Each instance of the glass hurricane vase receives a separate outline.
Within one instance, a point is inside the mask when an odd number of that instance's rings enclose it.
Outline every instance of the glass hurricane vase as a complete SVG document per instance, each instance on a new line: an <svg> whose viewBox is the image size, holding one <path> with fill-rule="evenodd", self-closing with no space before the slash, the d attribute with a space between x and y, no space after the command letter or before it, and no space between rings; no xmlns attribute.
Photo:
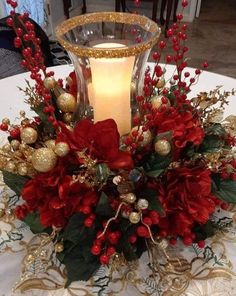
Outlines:
<svg viewBox="0 0 236 296"><path fill-rule="evenodd" d="M109 118L113 118L116 122L121 135L127 134L131 128L131 121L132 115L138 110L135 106L135 96L139 94L142 90L145 67L144 67L151 49L158 40L160 33L160 29L156 23L144 16L126 13L104 12L98 12L75 17L65 21L58 26L56 32L58 40L68 52L73 63L76 73L78 90L77 99L78 104L74 116L74 120L77 121L85 117L91 118L95 122Z"/></svg>

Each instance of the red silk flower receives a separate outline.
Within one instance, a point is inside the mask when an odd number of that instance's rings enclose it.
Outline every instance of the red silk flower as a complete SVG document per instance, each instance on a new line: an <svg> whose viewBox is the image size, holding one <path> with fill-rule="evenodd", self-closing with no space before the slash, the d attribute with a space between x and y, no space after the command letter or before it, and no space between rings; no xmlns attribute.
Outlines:
<svg viewBox="0 0 236 296"><path fill-rule="evenodd" d="M111 119L104 120L93 124L90 120L84 119L77 123L73 131L71 131L61 122L61 132L58 136L58 141L63 141L67 142L72 150L77 151L82 151L84 150L100 162L106 162L111 169L131 169L133 166L133 161L130 152L121 151L119 147L120 143L120 138L115 121Z"/></svg>

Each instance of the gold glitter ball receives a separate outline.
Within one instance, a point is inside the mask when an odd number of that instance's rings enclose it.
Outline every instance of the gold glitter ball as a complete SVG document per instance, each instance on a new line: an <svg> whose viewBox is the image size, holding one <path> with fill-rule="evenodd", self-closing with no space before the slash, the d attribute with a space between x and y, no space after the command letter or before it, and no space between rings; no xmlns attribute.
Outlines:
<svg viewBox="0 0 236 296"><path fill-rule="evenodd" d="M74 96L68 93L62 93L57 99L57 105L59 109L63 112L74 112L74 111L76 107L76 100Z"/></svg>
<svg viewBox="0 0 236 296"><path fill-rule="evenodd" d="M7 153L11 151L11 145L7 143L8 144L5 144L2 148L3 151Z"/></svg>
<svg viewBox="0 0 236 296"><path fill-rule="evenodd" d="M59 253L63 251L64 249L64 247L62 243L56 243L54 248L55 250L55 252Z"/></svg>
<svg viewBox="0 0 236 296"><path fill-rule="evenodd" d="M155 149L156 153L157 153L162 156L165 156L169 154L171 150L171 145L169 141L164 139L162 139L158 140L155 144Z"/></svg>
<svg viewBox="0 0 236 296"><path fill-rule="evenodd" d="M71 113L67 113L63 114L63 121L66 123L70 123L72 120L73 114Z"/></svg>
<svg viewBox="0 0 236 296"><path fill-rule="evenodd" d="M15 149L15 151L19 149L20 143L18 140L12 140L11 142L11 146L14 151Z"/></svg>
<svg viewBox="0 0 236 296"><path fill-rule="evenodd" d="M21 135L20 133L21 140L27 144L31 144L35 143L38 137L38 134L36 130L31 127L26 127L21 130Z"/></svg>
<svg viewBox="0 0 236 296"><path fill-rule="evenodd" d="M45 143L46 147L51 149L54 150L55 148L55 140L51 140L53 139L45 141Z"/></svg>
<svg viewBox="0 0 236 296"><path fill-rule="evenodd" d="M28 171L27 167L25 163L22 163L18 165L17 170L19 174L19 175L23 176L27 175Z"/></svg>
<svg viewBox="0 0 236 296"><path fill-rule="evenodd" d="M6 164L5 169L5 170L11 172L15 172L16 170L16 166L14 162L12 161L10 161Z"/></svg>
<svg viewBox="0 0 236 296"><path fill-rule="evenodd" d="M129 193L125 194L121 194L120 197L122 200L126 202L131 204L135 202L136 200L136 195L133 193Z"/></svg>
<svg viewBox="0 0 236 296"><path fill-rule="evenodd" d="M32 164L35 170L39 171L40 172L47 172L54 168L56 164L57 160L57 157L53 150L49 148L39 148L33 153L32 158Z"/></svg>
<svg viewBox="0 0 236 296"><path fill-rule="evenodd" d="M69 145L65 142L58 142L55 146L54 152L60 157L64 157L65 156L69 153L70 149Z"/></svg>
<svg viewBox="0 0 236 296"><path fill-rule="evenodd" d="M2 123L9 125L10 123L10 119L8 118L4 118L3 120L2 118Z"/></svg>
<svg viewBox="0 0 236 296"><path fill-rule="evenodd" d="M141 218L140 213L136 212L131 212L129 216L129 220L132 224L136 224L139 223L139 222Z"/></svg>
<svg viewBox="0 0 236 296"><path fill-rule="evenodd" d="M158 81L156 85L157 88L162 89L165 85L165 81L164 77L161 77Z"/></svg>
<svg viewBox="0 0 236 296"><path fill-rule="evenodd" d="M45 88L49 90L54 89L57 84L56 80L52 77L48 77L44 79L43 83L45 87Z"/></svg>

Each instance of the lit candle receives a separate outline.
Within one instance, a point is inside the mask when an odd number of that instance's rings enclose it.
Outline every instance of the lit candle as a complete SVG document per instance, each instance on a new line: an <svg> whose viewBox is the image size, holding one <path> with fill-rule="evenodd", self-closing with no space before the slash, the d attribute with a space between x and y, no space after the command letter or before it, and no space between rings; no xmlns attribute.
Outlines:
<svg viewBox="0 0 236 296"><path fill-rule="evenodd" d="M116 121L120 135L123 135L129 133L131 128L131 114L130 93L132 74L134 65L135 57L131 56L132 57L120 58L109 58L111 59L103 58L98 59L92 58L90 60L92 78L92 88L94 115L94 122L95 122L111 118ZM101 48L111 48L124 47L124 44L114 43L104 43L94 46Z"/></svg>

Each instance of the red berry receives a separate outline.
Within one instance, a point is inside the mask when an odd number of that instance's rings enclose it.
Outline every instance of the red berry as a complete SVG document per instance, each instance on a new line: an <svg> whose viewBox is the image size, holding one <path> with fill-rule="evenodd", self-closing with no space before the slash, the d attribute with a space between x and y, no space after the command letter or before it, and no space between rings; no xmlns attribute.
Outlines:
<svg viewBox="0 0 236 296"><path fill-rule="evenodd" d="M227 210L229 206L227 203L223 203L222 202L221 207L223 210Z"/></svg>
<svg viewBox="0 0 236 296"><path fill-rule="evenodd" d="M190 73L189 72L185 72L184 75L186 78L190 76Z"/></svg>
<svg viewBox="0 0 236 296"><path fill-rule="evenodd" d="M10 131L10 136L15 139L20 137L20 129L19 128L15 128Z"/></svg>
<svg viewBox="0 0 236 296"><path fill-rule="evenodd" d="M153 210L149 212L149 216L151 219L153 224L155 224L155 225L159 223L160 219L159 214L155 211Z"/></svg>
<svg viewBox="0 0 236 296"><path fill-rule="evenodd" d="M158 52L154 52L152 55L154 61L156 61L160 58L160 54Z"/></svg>
<svg viewBox="0 0 236 296"><path fill-rule="evenodd" d="M103 265L107 265L109 262L109 256L105 254L104 254L100 256L100 263Z"/></svg>
<svg viewBox="0 0 236 296"><path fill-rule="evenodd" d="M182 0L182 6L185 7L188 5L188 1L186 0Z"/></svg>
<svg viewBox="0 0 236 296"><path fill-rule="evenodd" d="M194 83L195 82L195 78L190 78L190 83Z"/></svg>
<svg viewBox="0 0 236 296"><path fill-rule="evenodd" d="M101 247L98 245L93 245L91 248L91 253L96 256L100 254L101 252Z"/></svg>
<svg viewBox="0 0 236 296"><path fill-rule="evenodd" d="M193 241L191 236L187 236L183 238L183 243L187 246L188 246L192 245Z"/></svg>
<svg viewBox="0 0 236 296"><path fill-rule="evenodd" d="M149 226L153 225L152 224L152 219L148 217L144 217L143 220L143 222Z"/></svg>
<svg viewBox="0 0 236 296"><path fill-rule="evenodd" d="M170 63L172 60L173 59L171 55L167 55L166 58L166 63Z"/></svg>
<svg viewBox="0 0 236 296"><path fill-rule="evenodd" d="M224 180L229 178L229 174L225 171L222 171L224 172L221 172L220 177Z"/></svg>
<svg viewBox="0 0 236 296"><path fill-rule="evenodd" d="M137 240L137 236L135 235L131 235L129 238L129 242L132 244L134 244Z"/></svg>
<svg viewBox="0 0 236 296"><path fill-rule="evenodd" d="M109 242L114 245L116 245L118 242L118 237L116 233L115 232L111 232L110 234L109 232L108 238Z"/></svg>
<svg viewBox="0 0 236 296"><path fill-rule="evenodd" d="M94 220L95 219L87 218L84 220L84 225L89 228L91 228L93 226Z"/></svg>
<svg viewBox="0 0 236 296"><path fill-rule="evenodd" d="M113 246L109 246L111 247L108 247L106 253L108 256L112 256L116 251L116 250Z"/></svg>
<svg viewBox="0 0 236 296"><path fill-rule="evenodd" d="M199 240L197 244L199 248L204 248L205 246L205 241L204 240L200 240L200 242Z"/></svg>
<svg viewBox="0 0 236 296"><path fill-rule="evenodd" d="M91 213L91 208L88 206L82 206L81 211L86 215L87 215Z"/></svg>
<svg viewBox="0 0 236 296"><path fill-rule="evenodd" d="M202 72L201 71L200 69L196 69L195 72L196 75L198 75Z"/></svg>
<svg viewBox="0 0 236 296"><path fill-rule="evenodd" d="M12 27L14 23L12 18L8 18L6 21L7 25L11 27Z"/></svg>
<svg viewBox="0 0 236 296"><path fill-rule="evenodd" d="M170 238L170 240L169 241L172 246L176 245L177 241L177 239L175 238Z"/></svg>
<svg viewBox="0 0 236 296"><path fill-rule="evenodd" d="M138 236L143 237L148 237L149 233L147 227L142 225L138 226L138 227L136 231Z"/></svg>
<svg viewBox="0 0 236 296"><path fill-rule="evenodd" d="M166 34L167 34L168 37L172 37L174 33L173 29L171 28L169 29L168 29Z"/></svg>
<svg viewBox="0 0 236 296"><path fill-rule="evenodd" d="M164 49L166 45L166 42L164 41L160 41L159 43L159 47L160 49Z"/></svg>
<svg viewBox="0 0 236 296"><path fill-rule="evenodd" d="M7 131L8 129L8 124L4 123L3 122L0 126L0 129L3 131Z"/></svg>
<svg viewBox="0 0 236 296"><path fill-rule="evenodd" d="M209 66L209 64L206 60L203 64L204 69L205 68L208 68Z"/></svg>
<svg viewBox="0 0 236 296"><path fill-rule="evenodd" d="M178 13L176 17L177 17L177 20L181 21L183 19L183 15L180 13Z"/></svg>

